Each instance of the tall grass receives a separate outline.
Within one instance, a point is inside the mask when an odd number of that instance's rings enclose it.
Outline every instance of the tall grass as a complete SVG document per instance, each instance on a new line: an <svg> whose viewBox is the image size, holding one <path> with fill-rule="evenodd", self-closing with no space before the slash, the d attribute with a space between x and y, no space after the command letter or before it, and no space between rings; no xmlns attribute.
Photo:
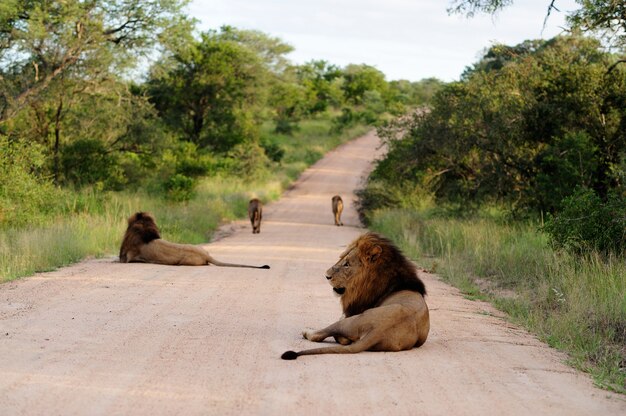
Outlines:
<svg viewBox="0 0 626 416"><path fill-rule="evenodd" d="M424 267L433 269L468 295L487 299L549 344L568 353L575 367L590 372L599 386L626 394L626 264L623 258L605 257L593 252L580 257L554 250L547 244L547 239L533 223L508 223L487 216L469 219L443 218L430 215L425 211L402 209L377 210L371 217L371 229L381 232L396 241L409 256L418 260Z"/></svg>
<svg viewBox="0 0 626 416"><path fill-rule="evenodd" d="M271 134L272 126L264 126L264 137L285 150L283 161L272 168L271 174L262 176L256 180L220 175L201 179L193 199L183 203L168 201L157 195L151 195L145 192L100 192L93 190L74 192L63 190L59 192L60 198L55 209L56 214L44 220L38 219L36 226L0 226L0 283L37 272L51 270L80 260L89 256L99 257L116 255L128 216L138 210L149 211L154 214L164 237L171 241L197 244L208 241L221 223L246 216L248 200L252 197L258 197L265 201L277 200L285 188L307 167L337 145L362 134L368 130L368 126L357 126L342 132L332 132L330 119L302 121L300 130L292 136L276 135Z"/></svg>

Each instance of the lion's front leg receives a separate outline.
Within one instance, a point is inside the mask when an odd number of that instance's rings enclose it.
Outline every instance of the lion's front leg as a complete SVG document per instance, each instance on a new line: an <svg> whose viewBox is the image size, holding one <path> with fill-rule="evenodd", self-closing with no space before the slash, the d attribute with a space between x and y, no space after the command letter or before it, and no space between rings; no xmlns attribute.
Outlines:
<svg viewBox="0 0 626 416"><path fill-rule="evenodd" d="M318 331L303 331L302 334L305 339L315 342L321 342L331 335L330 333L326 332L326 328Z"/></svg>
<svg viewBox="0 0 626 416"><path fill-rule="evenodd" d="M304 338L314 342L321 342L330 336L334 337L336 341L342 345L347 345L359 339L357 327L355 324L357 317L353 317L342 319L323 329L314 332L304 331L303 334Z"/></svg>

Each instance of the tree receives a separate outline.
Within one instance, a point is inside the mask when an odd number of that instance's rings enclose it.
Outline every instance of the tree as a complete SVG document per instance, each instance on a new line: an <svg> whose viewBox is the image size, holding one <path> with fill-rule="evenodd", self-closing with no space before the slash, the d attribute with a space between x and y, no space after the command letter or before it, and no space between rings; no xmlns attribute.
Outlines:
<svg viewBox="0 0 626 416"><path fill-rule="evenodd" d="M280 39L255 30L244 30L235 28L231 26L222 26L220 35L221 39L235 42L239 44L244 45L254 52L257 57L264 63L266 68L275 74L280 74L284 72L289 65L289 61L285 56L294 50L294 48Z"/></svg>
<svg viewBox="0 0 626 416"><path fill-rule="evenodd" d="M375 91L383 95L387 88L387 84L383 73L375 68L366 64L358 65L350 64L344 70L344 82L342 87L346 101L356 105L362 104L366 91Z"/></svg>
<svg viewBox="0 0 626 416"><path fill-rule="evenodd" d="M446 85L435 97L430 112L416 115L402 125L381 129L380 134L388 142L390 151L374 172L373 177L394 184L405 182L418 183L430 189L441 200L463 203L504 202L517 207L556 211L563 198L571 195L577 187L591 188L602 198L621 185L623 173L620 167L626 153L626 112L626 71L619 69L607 74L606 67L614 58L610 53L602 52L598 41L582 37L568 36L537 42L528 42L512 47L496 46L458 82ZM511 50L525 53L508 54Z"/></svg>
<svg viewBox="0 0 626 416"><path fill-rule="evenodd" d="M153 74L148 83L148 92L156 107L167 123L182 134L184 139L197 144L198 146L220 152L226 152L239 143L256 138L258 127L255 118L256 111L263 102L263 88L268 78L266 62L258 55L258 51L233 38L233 29L228 28L223 32L211 31L203 33L200 40L193 43L188 49L175 54L168 70L158 71L159 67L153 68Z"/></svg>
<svg viewBox="0 0 626 416"><path fill-rule="evenodd" d="M274 110L274 120L276 124L275 132L279 133L290 134L296 128L296 124L304 114L306 105L305 96L306 92L304 87L295 82L285 80L276 83L272 86L268 103Z"/></svg>
<svg viewBox="0 0 626 416"><path fill-rule="evenodd" d="M295 68L298 82L305 88L307 97L306 102L306 106L308 114L314 114L326 111L329 106L334 105L339 105L343 98L343 93L340 88L340 83L342 79L343 73L340 68L323 60L313 60Z"/></svg>
<svg viewBox="0 0 626 416"><path fill-rule="evenodd" d="M0 123L5 122L30 103L37 100L56 81L62 77L79 79L93 83L106 78L114 69L119 72L137 62L137 54L150 52L160 40L174 38L166 35L190 25L180 12L188 0L154 0L147 2L140 0L68 0L61 2L53 0L5 0L0 8L0 61L4 69L0 69Z"/></svg>

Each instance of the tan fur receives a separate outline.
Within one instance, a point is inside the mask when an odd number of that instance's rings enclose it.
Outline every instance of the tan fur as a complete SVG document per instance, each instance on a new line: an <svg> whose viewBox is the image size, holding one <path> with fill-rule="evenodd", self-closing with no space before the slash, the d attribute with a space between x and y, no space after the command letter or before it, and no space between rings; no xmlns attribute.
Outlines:
<svg viewBox="0 0 626 416"><path fill-rule="evenodd" d="M253 229L253 234L260 233L260 229L262 217L262 210L263 206L260 200L256 198L254 198L249 201L248 211L248 215Z"/></svg>
<svg viewBox="0 0 626 416"><path fill-rule="evenodd" d="M128 226L121 245L119 257L121 263L140 262L173 265L187 265L192 266L213 265L225 267L240 267L269 269L269 266L254 266L239 264L225 263L215 260L203 249L194 245L174 243L161 239L160 232L152 215L146 212L137 212L128 218Z"/></svg>
<svg viewBox="0 0 626 416"><path fill-rule="evenodd" d="M342 198L338 195L336 195L332 197L332 209L334 217L335 225L338 226L343 226L343 224L341 220L341 216L343 209L343 202Z"/></svg>
<svg viewBox="0 0 626 416"><path fill-rule="evenodd" d="M303 336L310 341L321 342L332 335L340 345L306 350L298 352L288 351L283 354L283 359L294 359L301 355L333 353L355 353L368 350L373 351L399 351L421 346L426 340L430 329L428 308L424 299L426 292L423 282L419 279L415 267L389 240L375 233L368 233L353 241L340 257L339 261L327 271L327 278L334 291L341 296L341 303L345 317L324 329L312 332L304 332Z"/></svg>

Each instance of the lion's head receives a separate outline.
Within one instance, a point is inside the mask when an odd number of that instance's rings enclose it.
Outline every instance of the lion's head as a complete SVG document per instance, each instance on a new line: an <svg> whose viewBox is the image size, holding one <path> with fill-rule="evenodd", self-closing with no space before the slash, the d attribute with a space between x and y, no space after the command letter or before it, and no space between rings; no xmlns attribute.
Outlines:
<svg viewBox="0 0 626 416"><path fill-rule="evenodd" d="M120 262L127 262L127 252L137 250L138 247L144 244L147 244L156 239L160 239L160 233L154 218L150 213L144 212L137 212L128 218L128 226L124 236L120 251Z"/></svg>
<svg viewBox="0 0 626 416"><path fill-rule="evenodd" d="M346 317L362 313L367 309L374 307L390 294L402 290L412 290L424 295L426 294L425 286L419 278L415 267L391 241L375 233L370 232L361 236L351 243L341 255L339 261L326 272L326 277L336 293L340 295L343 309Z"/></svg>

